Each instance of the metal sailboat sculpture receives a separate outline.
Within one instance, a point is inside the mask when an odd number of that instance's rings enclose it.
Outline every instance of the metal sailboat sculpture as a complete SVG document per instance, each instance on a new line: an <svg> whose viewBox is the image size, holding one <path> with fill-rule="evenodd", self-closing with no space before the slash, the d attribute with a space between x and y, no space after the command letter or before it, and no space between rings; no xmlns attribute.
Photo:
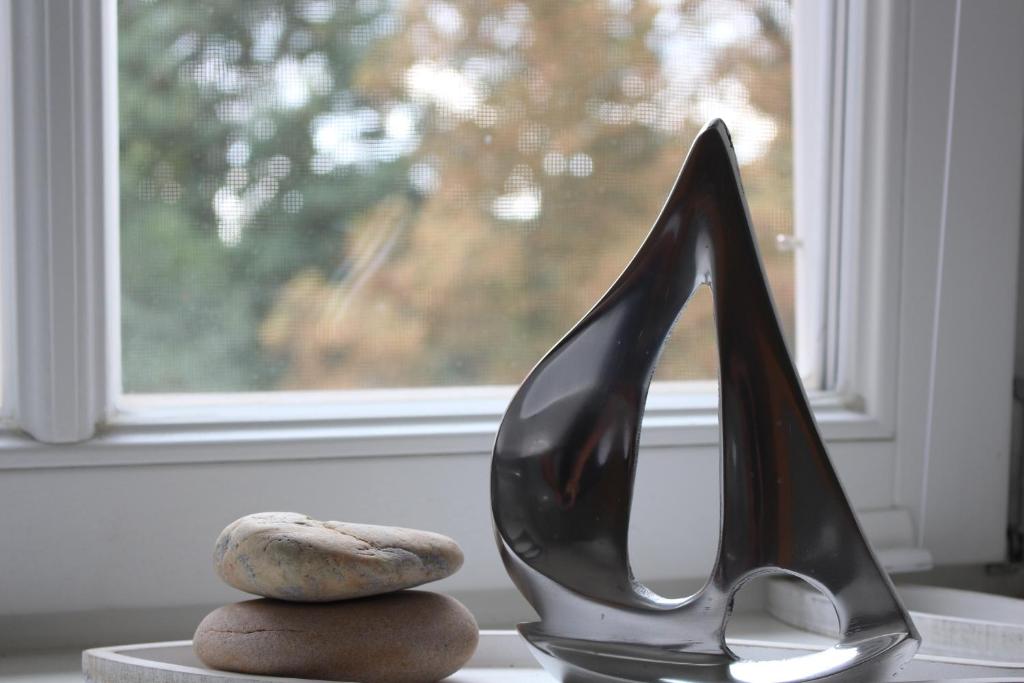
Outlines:
<svg viewBox="0 0 1024 683"><path fill-rule="evenodd" d="M561 681L734 681L774 683L811 680L874 681L887 679L915 654L920 638L864 537L832 467L783 338L763 272L727 126L717 119L698 133L663 210L637 254L594 308L539 362L514 396L497 433L491 472L492 513L499 547L510 576L541 617L519 629L542 664ZM712 287L720 358L720 405L722 478L720 546L711 576L700 592L683 599L662 598L639 583L632 574L626 545L641 422L648 389L660 351L688 299L702 283ZM767 573L786 574L804 579L833 599L840 620L841 640L829 650L788 660L761 662L739 660L725 644L724 633L734 594L747 579Z"/></svg>

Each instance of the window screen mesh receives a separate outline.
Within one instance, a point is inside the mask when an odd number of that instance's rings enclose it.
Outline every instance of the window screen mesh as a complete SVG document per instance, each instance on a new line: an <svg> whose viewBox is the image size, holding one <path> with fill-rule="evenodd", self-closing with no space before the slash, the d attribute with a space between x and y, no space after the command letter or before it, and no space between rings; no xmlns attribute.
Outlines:
<svg viewBox="0 0 1024 683"><path fill-rule="evenodd" d="M119 59L123 377L126 392L181 392L515 384L604 291L632 256L662 205L695 132L709 117L720 116L731 127L768 274L787 335L793 328L793 257L774 248L775 235L792 231L790 18L788 2L763 0L519 2L206 0L120 0ZM659 379L714 379L717 365L709 294L703 293L688 306L659 366Z"/></svg>

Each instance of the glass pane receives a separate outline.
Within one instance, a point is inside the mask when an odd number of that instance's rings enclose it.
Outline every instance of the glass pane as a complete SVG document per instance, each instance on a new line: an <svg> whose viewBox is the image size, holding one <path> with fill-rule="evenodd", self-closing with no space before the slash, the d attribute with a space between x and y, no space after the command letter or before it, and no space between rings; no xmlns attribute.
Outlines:
<svg viewBox="0 0 1024 683"><path fill-rule="evenodd" d="M786 0L511 2L268 0L120 0L119 53L123 372L125 392L182 392L515 384L614 280L646 234L700 124L717 115L730 124L777 305L789 335L793 327L793 259L774 247L774 235L792 231L790 9ZM709 296L702 296L686 311L657 374L662 379L711 379L717 374Z"/></svg>

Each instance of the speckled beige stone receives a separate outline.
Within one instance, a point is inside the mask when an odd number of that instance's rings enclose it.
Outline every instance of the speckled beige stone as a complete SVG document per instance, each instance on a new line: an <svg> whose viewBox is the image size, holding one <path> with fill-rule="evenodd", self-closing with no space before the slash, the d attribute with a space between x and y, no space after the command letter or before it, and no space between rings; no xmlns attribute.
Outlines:
<svg viewBox="0 0 1024 683"><path fill-rule="evenodd" d="M249 674L347 681L362 683L431 683L454 673L468 661L478 644L478 629L472 614L456 600L444 595L421 591L403 591L386 595L326 604L300 604L260 598L219 608L203 619L195 634L192 646L200 660L212 668Z"/></svg>
<svg viewBox="0 0 1024 683"><path fill-rule="evenodd" d="M265 597L302 602L326 602L380 594L408 588L447 577L459 569L463 562L463 553L454 540L440 534L397 527L318 521L302 514L282 512L265 512L242 517L224 529L217 541L214 558L217 573L228 584L240 590Z"/></svg>

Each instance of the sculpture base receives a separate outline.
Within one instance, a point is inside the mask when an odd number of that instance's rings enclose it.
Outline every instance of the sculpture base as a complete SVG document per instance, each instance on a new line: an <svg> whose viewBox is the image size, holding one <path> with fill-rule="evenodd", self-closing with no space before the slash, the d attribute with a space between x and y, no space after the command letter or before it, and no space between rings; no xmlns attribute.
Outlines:
<svg viewBox="0 0 1024 683"><path fill-rule="evenodd" d="M893 663L909 660L918 643L906 634L884 634L837 646L816 653L778 660L750 661L739 659L730 653L699 653L632 643L603 642L568 638L546 634L539 623L520 624L519 631L527 642L534 657L554 677L563 683L792 683L800 681L859 682L889 680L901 667L893 668Z"/></svg>

